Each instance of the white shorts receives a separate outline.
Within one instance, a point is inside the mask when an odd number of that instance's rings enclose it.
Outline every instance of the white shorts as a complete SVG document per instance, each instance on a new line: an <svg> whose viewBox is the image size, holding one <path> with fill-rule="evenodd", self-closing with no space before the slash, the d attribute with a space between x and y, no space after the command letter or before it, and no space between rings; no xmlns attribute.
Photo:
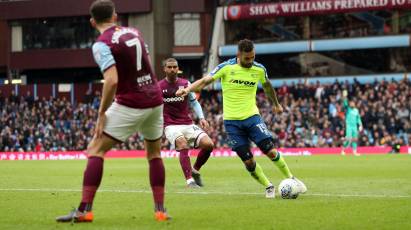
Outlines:
<svg viewBox="0 0 411 230"><path fill-rule="evenodd" d="M143 109L132 108L113 102L112 104L105 113L107 118L104 130L104 133L112 138L122 142L126 141L128 137L138 132L147 140L156 140L162 137L163 129L163 105L151 108L147 108Z"/></svg>
<svg viewBox="0 0 411 230"><path fill-rule="evenodd" d="M207 135L201 128L196 125L192 124L193 125L171 125L166 127L164 131L165 131L165 135L168 140L171 144L173 149L175 148L175 141L180 137L184 137L187 141L188 145L192 148L197 148L201 139L204 135Z"/></svg>

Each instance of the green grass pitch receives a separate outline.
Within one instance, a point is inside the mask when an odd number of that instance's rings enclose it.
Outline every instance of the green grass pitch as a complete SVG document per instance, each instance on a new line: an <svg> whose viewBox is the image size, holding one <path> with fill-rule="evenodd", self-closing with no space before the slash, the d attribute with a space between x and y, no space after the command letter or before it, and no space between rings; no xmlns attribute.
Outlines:
<svg viewBox="0 0 411 230"><path fill-rule="evenodd" d="M148 180L148 166L145 159L106 159L103 181L95 200L94 209L95 219L93 223L63 224L53 221L56 216L66 214L79 203L81 191L82 175L86 162L81 160L65 161L0 161L0 229L170 229L411 229L411 155L396 155L338 156L324 156L286 157L287 162L294 174L306 183L309 191L295 200L269 199L264 198L264 188L255 182L244 168L239 158L211 158L201 171L206 188L194 190L185 189L185 182L177 159L165 159L166 173L166 206L173 219L166 223L155 223L153 216L152 198ZM258 161L271 181L277 186L281 180L280 172L266 157L256 157Z"/></svg>

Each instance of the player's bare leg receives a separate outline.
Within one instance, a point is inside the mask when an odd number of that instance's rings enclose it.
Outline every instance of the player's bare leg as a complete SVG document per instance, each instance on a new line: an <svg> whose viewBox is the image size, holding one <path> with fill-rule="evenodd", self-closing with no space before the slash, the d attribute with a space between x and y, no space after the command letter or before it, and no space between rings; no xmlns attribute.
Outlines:
<svg viewBox="0 0 411 230"><path fill-rule="evenodd" d="M87 150L88 158L88 162L84 174L83 179L82 198L78 208L74 210L65 216L56 217L56 221L61 222L92 222L93 218L92 207L95 195L99 186L101 182L103 173L104 157L105 153L111 149L118 141L111 138L104 134L99 138L94 137L88 146Z"/></svg>
<svg viewBox="0 0 411 230"><path fill-rule="evenodd" d="M199 146L200 150L195 163L192 170L192 176L196 183L198 185L202 187L204 185L201 178L200 172L199 172L202 166L206 163L209 158L212 151L213 151L214 145L212 141L209 137L208 135L204 134L200 139L198 146Z"/></svg>
<svg viewBox="0 0 411 230"><path fill-rule="evenodd" d="M152 189L154 202L155 219L158 221L165 221L171 218L168 215L164 206L165 169L163 163L161 156L160 150L161 144L161 138L155 140L144 140L147 158L149 165L149 172L150 184Z"/></svg>

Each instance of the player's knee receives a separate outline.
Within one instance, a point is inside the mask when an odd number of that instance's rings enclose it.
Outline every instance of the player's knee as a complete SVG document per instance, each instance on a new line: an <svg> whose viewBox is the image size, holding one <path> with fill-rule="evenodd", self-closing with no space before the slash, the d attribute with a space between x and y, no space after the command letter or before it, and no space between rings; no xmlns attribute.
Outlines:
<svg viewBox="0 0 411 230"><path fill-rule="evenodd" d="M197 138L198 138L198 141L195 146L203 150L210 151L212 151L214 149L214 145L213 142L209 136L205 133L201 133Z"/></svg>
<svg viewBox="0 0 411 230"><path fill-rule="evenodd" d="M96 141L92 141L88 144L86 152L88 156L104 156L105 152L102 150L101 149Z"/></svg>
<svg viewBox="0 0 411 230"><path fill-rule="evenodd" d="M160 148L146 148L146 157L148 161L149 159L149 161L155 158L161 158L161 153Z"/></svg>
<svg viewBox="0 0 411 230"><path fill-rule="evenodd" d="M175 141L175 144L176 150L187 149L188 149L188 144L185 138L183 137L179 137L181 138L177 138Z"/></svg>
<svg viewBox="0 0 411 230"><path fill-rule="evenodd" d="M253 159L253 156L248 145L242 145L244 146L240 146L234 149L233 149L241 159L244 162L249 161L247 160Z"/></svg>
<svg viewBox="0 0 411 230"><path fill-rule="evenodd" d="M275 151L275 146L272 138L267 138L257 143L257 145L262 152L267 155L267 154L272 153L276 155L277 153L276 149Z"/></svg>
<svg viewBox="0 0 411 230"><path fill-rule="evenodd" d="M254 159L252 157L251 159L244 161L245 166L247 170L247 171L252 172L254 172L256 167L256 163Z"/></svg>
<svg viewBox="0 0 411 230"><path fill-rule="evenodd" d="M210 138L203 138L200 143L200 148L204 150L211 151L214 149L214 144Z"/></svg>

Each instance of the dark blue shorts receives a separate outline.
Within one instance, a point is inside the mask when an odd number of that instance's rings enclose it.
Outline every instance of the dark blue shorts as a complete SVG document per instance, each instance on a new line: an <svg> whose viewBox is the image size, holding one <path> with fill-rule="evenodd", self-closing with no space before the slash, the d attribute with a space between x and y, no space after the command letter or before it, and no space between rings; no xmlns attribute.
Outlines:
<svg viewBox="0 0 411 230"><path fill-rule="evenodd" d="M229 138L229 145L233 150L240 146L246 145L250 145L250 140L257 144L261 141L268 138L272 138L272 135L260 115L254 115L244 120L224 120L224 126Z"/></svg>

